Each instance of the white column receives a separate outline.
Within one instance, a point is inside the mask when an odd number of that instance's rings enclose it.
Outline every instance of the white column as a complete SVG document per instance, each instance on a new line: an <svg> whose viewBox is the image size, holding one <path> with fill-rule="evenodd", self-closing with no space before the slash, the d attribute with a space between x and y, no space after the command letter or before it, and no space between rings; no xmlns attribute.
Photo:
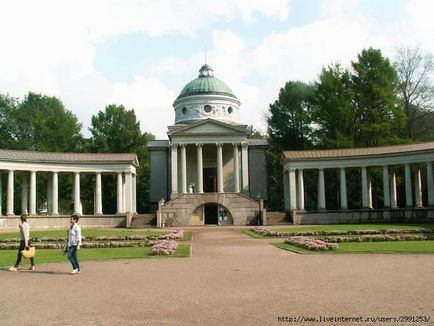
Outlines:
<svg viewBox="0 0 434 326"><path fill-rule="evenodd" d="M384 165L386 166L383 166L383 192L384 206L385 208L389 208L391 203L390 194L390 186L389 175L388 166Z"/></svg>
<svg viewBox="0 0 434 326"><path fill-rule="evenodd" d="M237 143L233 143L233 155L234 165L233 167L234 171L233 176L234 174L234 192L238 193L239 191L240 193L240 184L239 165L239 154L238 145Z"/></svg>
<svg viewBox="0 0 434 326"><path fill-rule="evenodd" d="M2 175L0 172L0 216L2 216Z"/></svg>
<svg viewBox="0 0 434 326"><path fill-rule="evenodd" d="M51 215L52 213L52 176L51 174L47 174L47 215Z"/></svg>
<svg viewBox="0 0 434 326"><path fill-rule="evenodd" d="M361 169L362 187L362 208L370 208L369 197L369 189L368 180L367 169L366 167L362 167Z"/></svg>
<svg viewBox="0 0 434 326"><path fill-rule="evenodd" d="M80 206L80 174L79 172L75 172L74 175L74 214L80 214L81 211Z"/></svg>
<svg viewBox="0 0 434 326"><path fill-rule="evenodd" d="M325 192L324 175L324 171L323 169L319 169L318 180L318 208L319 210L323 210L326 209L325 196Z"/></svg>
<svg viewBox="0 0 434 326"><path fill-rule="evenodd" d="M406 202L406 207L412 207L413 205L412 191L411 180L411 169L409 164L405 164L405 182Z"/></svg>
<svg viewBox="0 0 434 326"><path fill-rule="evenodd" d="M396 180L396 176L394 168L391 172L390 177L390 205L392 209L394 209L398 208L397 203L397 197Z"/></svg>
<svg viewBox="0 0 434 326"><path fill-rule="evenodd" d="M300 210L304 210L304 186L303 169L298 169L298 171L297 178L298 176L297 183L297 209Z"/></svg>
<svg viewBox="0 0 434 326"><path fill-rule="evenodd" d="M284 200L284 208L285 210L289 210L290 208L290 203L289 184L289 176L288 171L283 170L283 182Z"/></svg>
<svg viewBox="0 0 434 326"><path fill-rule="evenodd" d="M344 210L348 209L347 194L346 175L345 168L340 168L340 207L343 211Z"/></svg>
<svg viewBox="0 0 434 326"><path fill-rule="evenodd" d="M7 197L7 216L13 216L14 214L14 171L10 170L8 172Z"/></svg>
<svg viewBox="0 0 434 326"><path fill-rule="evenodd" d="M172 144L171 147L171 185L172 183L171 189L171 193L178 193L178 160L177 151L178 145L176 144Z"/></svg>
<svg viewBox="0 0 434 326"><path fill-rule="evenodd" d="M222 147L223 145L218 143L217 145L216 143L217 149L217 190L219 193L223 193L224 192L223 185L223 160Z"/></svg>
<svg viewBox="0 0 434 326"><path fill-rule="evenodd" d="M120 214L124 212L123 209L123 190L122 192L123 185L123 181L122 174L123 173L119 172L117 174L117 214Z"/></svg>
<svg viewBox="0 0 434 326"><path fill-rule="evenodd" d="M430 161L426 163L427 171L427 185L428 205L430 206L434 206L434 184L433 171L432 162ZM0 206L1 208L1 204L0 202ZM1 186L1 182L0 184Z"/></svg>
<svg viewBox="0 0 434 326"><path fill-rule="evenodd" d="M52 215L54 216L59 215L58 208L58 172L53 172L52 175Z"/></svg>
<svg viewBox="0 0 434 326"><path fill-rule="evenodd" d="M422 198L421 171L420 167L418 166L415 170L415 178L414 182L415 190L415 207L419 208L423 207Z"/></svg>
<svg viewBox="0 0 434 326"><path fill-rule="evenodd" d="M32 215L36 215L36 171L31 171L30 174L30 189L29 196L30 194L29 205L29 214Z"/></svg>
<svg viewBox="0 0 434 326"><path fill-rule="evenodd" d="M136 174L132 174L132 212L135 214L137 214L137 210L136 205L137 207L136 186Z"/></svg>
<svg viewBox="0 0 434 326"><path fill-rule="evenodd" d="M372 209L373 208L372 197L372 184L370 175L368 172L368 207Z"/></svg>
<svg viewBox="0 0 434 326"><path fill-rule="evenodd" d="M125 213L126 213L126 205L127 207L126 200L127 197L126 192L126 176L124 172L122 182L122 212Z"/></svg>
<svg viewBox="0 0 434 326"><path fill-rule="evenodd" d="M248 147L247 143L242 143L241 155L242 165L242 190L244 194L249 195L249 174L248 151Z"/></svg>
<svg viewBox="0 0 434 326"><path fill-rule="evenodd" d="M127 212L131 213L132 211L132 177L131 172L125 172L125 199L126 203L125 208L125 212Z"/></svg>
<svg viewBox="0 0 434 326"><path fill-rule="evenodd" d="M201 144L196 144L197 148L197 183L196 192L199 193L203 193L203 156L202 149L203 145Z"/></svg>
<svg viewBox="0 0 434 326"><path fill-rule="evenodd" d="M186 153L186 144L181 144L181 193L187 193L187 172Z"/></svg>
<svg viewBox="0 0 434 326"><path fill-rule="evenodd" d="M102 209L102 192L101 177L101 173L96 173L95 201L95 210L94 214L97 215L101 215L103 214Z"/></svg>
<svg viewBox="0 0 434 326"><path fill-rule="evenodd" d="M296 186L296 172L294 169L290 169L288 172L288 179L289 199L289 209L291 210L295 210L297 206L296 203L296 193L297 195Z"/></svg>
<svg viewBox="0 0 434 326"><path fill-rule="evenodd" d="M28 175L27 173L23 173L22 176L22 187L21 214L28 214Z"/></svg>

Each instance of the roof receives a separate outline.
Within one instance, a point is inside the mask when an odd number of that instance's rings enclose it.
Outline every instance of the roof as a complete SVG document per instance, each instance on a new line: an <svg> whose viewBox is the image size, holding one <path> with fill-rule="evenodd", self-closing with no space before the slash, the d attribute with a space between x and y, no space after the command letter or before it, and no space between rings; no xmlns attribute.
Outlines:
<svg viewBox="0 0 434 326"><path fill-rule="evenodd" d="M30 161L53 162L63 162L86 163L94 162L117 163L128 163L138 166L138 160L136 154L132 153L71 153L49 152L28 151L18 150L12 150L0 149L0 161L8 160L17 161Z"/></svg>
<svg viewBox="0 0 434 326"><path fill-rule="evenodd" d="M149 141L147 146L151 148L160 147L169 147L169 140L151 140Z"/></svg>
<svg viewBox="0 0 434 326"><path fill-rule="evenodd" d="M389 155L409 153L429 151L434 150L434 142L426 142L428 143L410 144L392 146L376 147L354 148L341 149L321 150L288 151L284 151L282 157L285 161L321 159L348 158L381 155Z"/></svg>
<svg viewBox="0 0 434 326"><path fill-rule="evenodd" d="M230 87L224 82L214 77L212 68L208 65L201 66L199 77L193 80L186 85L182 90L180 94L177 98L178 99L189 96L196 95L208 95L210 94L223 95L231 97L237 99Z"/></svg>
<svg viewBox="0 0 434 326"><path fill-rule="evenodd" d="M268 146L268 142L267 139L248 139L247 144L250 146Z"/></svg>

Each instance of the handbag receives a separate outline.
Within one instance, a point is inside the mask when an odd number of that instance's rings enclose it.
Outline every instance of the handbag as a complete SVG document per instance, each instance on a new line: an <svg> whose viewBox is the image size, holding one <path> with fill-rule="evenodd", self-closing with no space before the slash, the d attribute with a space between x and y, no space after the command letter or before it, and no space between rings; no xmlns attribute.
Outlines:
<svg viewBox="0 0 434 326"><path fill-rule="evenodd" d="M35 256L36 252L35 247L29 247L29 248L27 251L26 249L21 251L22 258L23 257L27 259L33 258Z"/></svg>
<svg viewBox="0 0 434 326"><path fill-rule="evenodd" d="M69 249L68 247L68 243L66 243L62 245L61 250L63 255L67 254Z"/></svg>

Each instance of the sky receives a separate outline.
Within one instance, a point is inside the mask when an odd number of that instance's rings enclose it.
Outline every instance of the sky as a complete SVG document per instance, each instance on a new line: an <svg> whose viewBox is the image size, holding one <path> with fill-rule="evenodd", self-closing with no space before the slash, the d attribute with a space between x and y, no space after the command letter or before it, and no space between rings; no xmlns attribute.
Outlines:
<svg viewBox="0 0 434 326"><path fill-rule="evenodd" d="M276 100L280 89L288 80L314 81L324 66L338 62L347 68L364 48L372 47L381 49L384 55L393 58L396 47L418 47L423 51L434 52L434 1L430 0L163 0L82 0L68 1L58 0L18 1L0 0L0 92L21 99L30 91L60 98L68 109L76 115L83 126L82 132L87 137L92 116L109 104L122 104L129 109L134 109L143 131L153 133L157 139L167 139L167 126L174 124L173 102L187 83L198 77L198 71L205 61L213 67L215 76L228 84L242 103L238 117L240 123L252 125L263 132L266 128L266 115L270 104Z"/></svg>

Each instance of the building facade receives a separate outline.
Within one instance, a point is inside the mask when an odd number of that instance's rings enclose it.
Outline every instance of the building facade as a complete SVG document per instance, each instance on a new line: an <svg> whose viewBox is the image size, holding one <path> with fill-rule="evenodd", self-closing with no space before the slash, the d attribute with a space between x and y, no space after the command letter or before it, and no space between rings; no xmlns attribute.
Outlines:
<svg viewBox="0 0 434 326"><path fill-rule="evenodd" d="M240 102L229 87L222 81L214 77L213 69L208 65L203 65L199 71L199 77L188 83L183 89L173 104L175 113L175 124L168 127L168 140L157 140L149 142L151 162L151 177L150 200L157 217L157 225L183 225L228 224L243 225L256 223L261 210L261 200L267 200L266 170L265 151L268 143L263 139L249 139L248 126L238 123L237 114L240 109Z"/></svg>

